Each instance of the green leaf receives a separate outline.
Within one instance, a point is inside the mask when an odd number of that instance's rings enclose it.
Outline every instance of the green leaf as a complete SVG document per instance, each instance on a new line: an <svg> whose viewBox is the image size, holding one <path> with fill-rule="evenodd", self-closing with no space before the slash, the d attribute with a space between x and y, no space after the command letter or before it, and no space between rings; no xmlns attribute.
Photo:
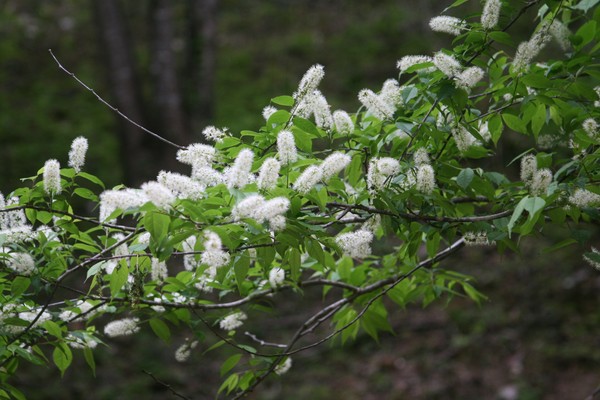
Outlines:
<svg viewBox="0 0 600 400"><path fill-rule="evenodd" d="M62 339L62 330L59 325L54 322L50 320L46 320L42 325L46 330L49 334L59 339Z"/></svg>
<svg viewBox="0 0 600 400"><path fill-rule="evenodd" d="M156 318L151 318L149 322L151 328L156 335L165 342L169 342L171 335L170 330L167 324L160 319Z"/></svg>
<svg viewBox="0 0 600 400"><path fill-rule="evenodd" d="M589 11L590 9L594 7L599 3L600 3L600 0L582 0L576 5L571 8L583 10L585 12Z"/></svg>
<svg viewBox="0 0 600 400"><path fill-rule="evenodd" d="M536 140L542 128L546 122L546 109L545 105L540 103L536 107L535 113L533 114L531 122L532 131Z"/></svg>
<svg viewBox="0 0 600 400"><path fill-rule="evenodd" d="M220 394L223 390L227 389L227 394L228 394L237 387L237 386L239 379L239 375L237 374L232 374L223 382L218 391Z"/></svg>
<svg viewBox="0 0 600 400"><path fill-rule="evenodd" d="M102 187L103 189L105 188L104 184L100 179L95 176L85 172L80 172L78 175L78 176L83 178Z"/></svg>
<svg viewBox="0 0 600 400"><path fill-rule="evenodd" d="M291 279L292 281L296 281L300 278L301 270L301 256L300 251L296 248L290 248L287 253L287 257L288 263L290 267Z"/></svg>
<svg viewBox="0 0 600 400"><path fill-rule="evenodd" d="M31 283L31 282L30 278L25 277L21 276L16 276L13 280L11 284L11 293L14 298L18 297L26 291L29 287Z"/></svg>
<svg viewBox="0 0 600 400"><path fill-rule="evenodd" d="M469 186L473 179L474 175L474 171L470 168L466 168L461 171L457 177L457 183L461 188L465 189Z"/></svg>
<svg viewBox="0 0 600 400"><path fill-rule="evenodd" d="M511 237L512 228L513 228L515 224L518 219L522 214L525 209L525 204L528 199L527 195L526 197L521 200L518 204L513 213L507 226L509 238Z"/></svg>
<svg viewBox="0 0 600 400"><path fill-rule="evenodd" d="M96 376L96 366L94 357L92 349L88 347L84 347L84 357L87 364L90 368L94 377Z"/></svg>
<svg viewBox="0 0 600 400"><path fill-rule="evenodd" d="M568 238L552 246L546 248L542 250L542 254L545 254L550 253L562 248L569 246L569 245L577 243L577 240L576 240L572 238Z"/></svg>
<svg viewBox="0 0 600 400"><path fill-rule="evenodd" d="M225 361L221 367L220 371L220 375L223 376L226 374L237 365L240 360L242 356L242 354L234 354Z"/></svg>
<svg viewBox="0 0 600 400"><path fill-rule="evenodd" d="M70 348L63 342L58 343L53 352L53 360L55 364L60 371L62 376L71 363L73 358Z"/></svg>
<svg viewBox="0 0 600 400"><path fill-rule="evenodd" d="M268 126L275 125L280 125L285 123L289 120L290 116L289 112L285 110L279 110L275 112L269 117L269 118L267 122Z"/></svg>
<svg viewBox="0 0 600 400"><path fill-rule="evenodd" d="M143 224L145 228L156 242L161 242L163 238L167 236L170 220L169 216L162 213L151 211L152 212L147 212L143 219Z"/></svg>
<svg viewBox="0 0 600 400"><path fill-rule="evenodd" d="M242 294L242 284L245 280L247 276L250 264L250 258L247 251L242 252L236 259L234 263L234 271L239 292Z"/></svg>
<svg viewBox="0 0 600 400"><path fill-rule="evenodd" d="M291 107L294 103L294 99L290 96L285 95L283 96L278 96L274 98L271 99L271 102L278 105Z"/></svg>
<svg viewBox="0 0 600 400"><path fill-rule="evenodd" d="M120 265L113 270L111 274L110 281L110 288L111 296L114 297L117 295L123 286L128 280L129 272L127 265L124 263L120 263Z"/></svg>
<svg viewBox="0 0 600 400"><path fill-rule="evenodd" d="M74 190L74 194L82 198L96 202L97 200L98 202L98 197L95 193L88 189L79 187Z"/></svg>
<svg viewBox="0 0 600 400"><path fill-rule="evenodd" d="M521 119L517 116L510 114L505 114L502 114L502 118L506 125L512 130L519 133L527 133L526 126Z"/></svg>

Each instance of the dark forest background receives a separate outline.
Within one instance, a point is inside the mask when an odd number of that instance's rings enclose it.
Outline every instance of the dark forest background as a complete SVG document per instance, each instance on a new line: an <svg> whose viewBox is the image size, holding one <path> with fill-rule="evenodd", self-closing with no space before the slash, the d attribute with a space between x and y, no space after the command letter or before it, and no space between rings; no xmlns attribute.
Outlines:
<svg viewBox="0 0 600 400"><path fill-rule="evenodd" d="M19 178L34 175L48 157L66 163L70 142L82 134L91 142L86 168L111 186L121 183L135 185L154 178L161 169L178 170L174 150L119 118L56 66L47 49L51 49L64 65L134 121L181 145L201 141L201 130L207 125L229 128L234 135L244 129L258 130L262 122L261 110L275 96L292 93L306 68L318 62L327 68L322 90L334 107L352 111L358 107L357 92L365 87L377 90L385 79L397 76L396 60L407 54L427 54L451 44L451 36L431 33L427 23L450 3L437 0L379 0L373 3L362 0L193 0L99 1L63 0L44 2L32 0L0 0L0 189L5 195L20 184ZM379 345L361 334L355 343L317 348L295 357L293 369L284 377L271 380L254 399L586 399L600 383L600 314L597 310L600 276L581 261L582 247L544 255L544 238L522 243L521 254L497 255L494 250L465 250L447 262L447 267L472 275L489 299L480 306L461 298L447 305L442 301L425 309L411 308L390 317L397 334L383 336ZM175 337L172 344L163 344L147 332L135 338L123 339L99 354L97 379L92 378L81 357L61 381L57 370L24 367L16 381L32 399L151 399L174 398L168 390L143 371L147 371L193 399L211 398L219 384L218 368L227 355L226 349L203 356L194 353L189 364L176 364L173 353L184 337ZM274 320L282 336L302 319L293 305L282 301L280 314L247 324L251 331L269 336ZM450 13L467 17L482 6L473 0ZM535 15L528 16L512 32L525 38ZM306 306L319 299L319 293L306 293ZM503 169L511 158L497 157L497 168ZM519 144L509 142L498 154ZM562 232L548 232L558 238Z"/></svg>

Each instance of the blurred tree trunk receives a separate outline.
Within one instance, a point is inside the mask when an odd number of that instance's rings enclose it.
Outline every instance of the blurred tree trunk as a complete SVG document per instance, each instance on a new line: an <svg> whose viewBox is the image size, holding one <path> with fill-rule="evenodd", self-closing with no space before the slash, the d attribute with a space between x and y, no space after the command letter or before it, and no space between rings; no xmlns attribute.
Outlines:
<svg viewBox="0 0 600 400"><path fill-rule="evenodd" d="M183 106L181 87L178 78L178 72L176 55L174 49L173 9L171 0L153 0L152 5L152 52L150 69L154 79L154 88L153 101L154 115L159 117L157 124L159 132L170 140L181 145L189 144L191 136L188 121ZM170 151L160 151L159 156L166 156L164 164L173 168L174 158Z"/></svg>
<svg viewBox="0 0 600 400"><path fill-rule="evenodd" d="M92 1L99 25L109 67L108 75L117 108L130 118L141 125L146 126L139 94L139 89L137 84L131 44L118 4L116 0L103 0L101 1ZM129 184L138 183L146 177L150 156L143 143L144 133L136 127L122 120L120 131L120 137L125 181Z"/></svg>

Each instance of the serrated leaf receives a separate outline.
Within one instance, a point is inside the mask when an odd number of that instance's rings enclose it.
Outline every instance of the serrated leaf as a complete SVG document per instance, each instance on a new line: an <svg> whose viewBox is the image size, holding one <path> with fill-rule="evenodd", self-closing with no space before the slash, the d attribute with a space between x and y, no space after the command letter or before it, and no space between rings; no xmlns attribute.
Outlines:
<svg viewBox="0 0 600 400"><path fill-rule="evenodd" d="M457 183L461 188L465 189L469 186L473 179L474 175L474 171L470 168L466 168L461 171L457 177L456 181Z"/></svg>

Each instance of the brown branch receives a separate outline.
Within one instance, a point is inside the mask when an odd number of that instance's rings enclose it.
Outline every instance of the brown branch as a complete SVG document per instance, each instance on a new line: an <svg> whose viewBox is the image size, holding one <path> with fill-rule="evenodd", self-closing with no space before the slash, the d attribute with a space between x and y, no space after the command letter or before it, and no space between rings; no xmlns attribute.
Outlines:
<svg viewBox="0 0 600 400"><path fill-rule="evenodd" d="M162 386L166 388L174 395L179 398L187 400L191 400L191 398L184 395L183 395L175 390L173 388L171 385L164 382L160 380L152 373L146 370L142 370L143 374L144 373L150 377L157 383Z"/></svg>

